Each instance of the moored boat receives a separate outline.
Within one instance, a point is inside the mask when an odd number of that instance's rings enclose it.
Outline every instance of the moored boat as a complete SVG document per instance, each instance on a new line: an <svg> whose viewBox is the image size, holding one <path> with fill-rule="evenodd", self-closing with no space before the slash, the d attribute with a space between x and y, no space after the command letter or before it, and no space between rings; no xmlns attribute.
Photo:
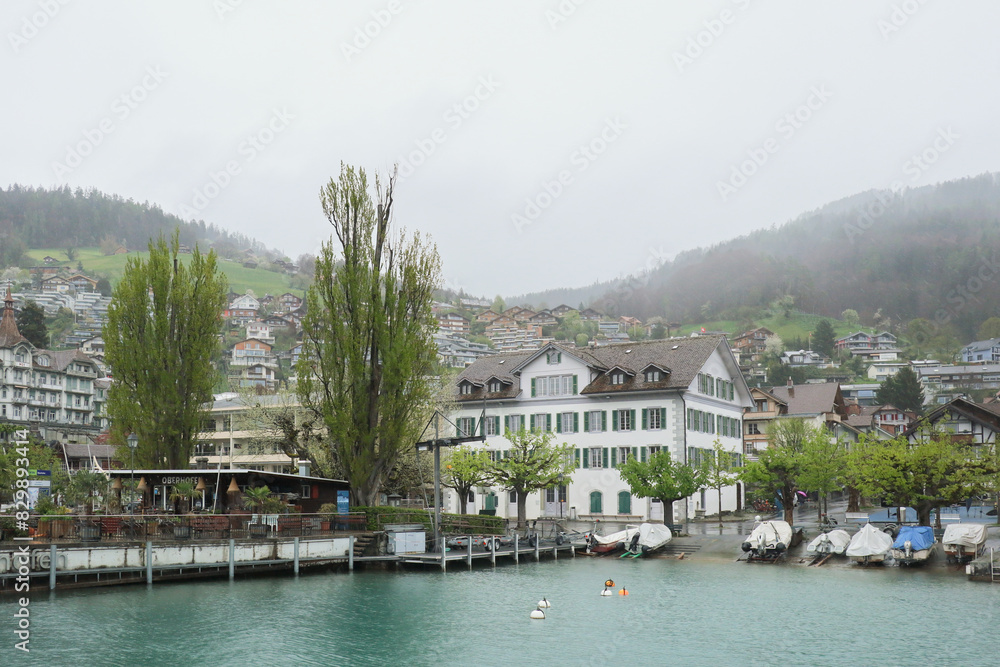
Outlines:
<svg viewBox="0 0 1000 667"><path fill-rule="evenodd" d="M760 521L754 528L747 540L741 544L741 548L747 555L747 562L760 561L773 562L783 557L792 543L794 532L790 524L781 520L773 520L771 521Z"/></svg>
<svg viewBox="0 0 1000 667"><path fill-rule="evenodd" d="M892 547L893 541L891 536L870 523L866 523L852 538L845 552L847 556L857 563L864 564L883 563Z"/></svg>
<svg viewBox="0 0 1000 667"><path fill-rule="evenodd" d="M890 552L894 560L901 565L921 564L929 559L937 546L937 542L933 532L933 528L929 526L901 526L892 547Z"/></svg>
<svg viewBox="0 0 1000 667"><path fill-rule="evenodd" d="M851 540L851 536L844 530L836 529L821 534L816 537L806 546L806 552L819 555L827 555L831 554L840 555L844 554Z"/></svg>
<svg viewBox="0 0 1000 667"><path fill-rule="evenodd" d="M663 524L643 523L628 543L626 547L626 553L622 557L629 556L636 557L653 553L667 544L672 538L672 534L669 528Z"/></svg>
<svg viewBox="0 0 1000 667"><path fill-rule="evenodd" d="M947 560L954 563L966 563L981 555L984 550L987 534L985 524L967 523L955 523L946 526L942 541Z"/></svg>
<svg viewBox="0 0 1000 667"><path fill-rule="evenodd" d="M613 552L625 547L638 532L639 526L628 524L624 530L614 532L606 536L597 535L592 533L588 540L587 552L599 554Z"/></svg>

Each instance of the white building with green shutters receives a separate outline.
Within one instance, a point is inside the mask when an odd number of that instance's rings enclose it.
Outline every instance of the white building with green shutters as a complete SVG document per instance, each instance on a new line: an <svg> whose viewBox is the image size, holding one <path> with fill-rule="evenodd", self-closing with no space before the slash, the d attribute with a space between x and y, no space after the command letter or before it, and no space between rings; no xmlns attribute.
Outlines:
<svg viewBox="0 0 1000 667"><path fill-rule="evenodd" d="M537 350L503 354L477 360L456 378L456 424L463 434L485 434L486 440L482 446L494 457L503 457L510 445L503 433L524 428L554 432L555 442L572 444L576 469L567 485L534 494L528 501L528 517L574 517L581 520L628 521L663 519L660 503L633 496L616 468L630 456L645 461L652 453L667 449L675 459L695 463L712 451L716 439L739 460L742 453L742 409L751 404L750 393L724 335L711 335L617 344L581 349L550 343ZM514 499L507 490L495 487L477 489L468 510L495 509L498 516L517 517ZM667 522L678 523L699 510L718 512L718 494L708 489L674 505L674 515ZM742 489L738 484L723 491L722 510L732 510L742 503Z"/></svg>

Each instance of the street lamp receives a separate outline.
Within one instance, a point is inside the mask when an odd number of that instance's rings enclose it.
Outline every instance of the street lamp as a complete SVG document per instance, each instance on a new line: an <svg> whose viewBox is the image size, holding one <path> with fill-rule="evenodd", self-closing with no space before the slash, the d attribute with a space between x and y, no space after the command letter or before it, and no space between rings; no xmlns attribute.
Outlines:
<svg viewBox="0 0 1000 667"><path fill-rule="evenodd" d="M127 444L130 450L130 472L132 493L130 494L131 498L130 505L130 515L134 515L134 494L135 490L134 475L134 453L138 443L138 437L134 432L127 435Z"/></svg>

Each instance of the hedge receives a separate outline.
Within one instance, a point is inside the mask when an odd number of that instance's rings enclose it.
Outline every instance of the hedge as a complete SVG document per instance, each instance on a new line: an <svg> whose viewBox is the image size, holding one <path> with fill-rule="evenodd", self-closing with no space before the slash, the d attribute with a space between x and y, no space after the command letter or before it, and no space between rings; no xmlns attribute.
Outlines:
<svg viewBox="0 0 1000 667"><path fill-rule="evenodd" d="M365 513L367 529L373 531L382 531L386 524L421 524L427 532L432 530L432 516L431 512L391 506L381 506L367 507L351 507L351 513ZM442 533L447 534L504 534L506 522L504 518L495 516L442 513Z"/></svg>

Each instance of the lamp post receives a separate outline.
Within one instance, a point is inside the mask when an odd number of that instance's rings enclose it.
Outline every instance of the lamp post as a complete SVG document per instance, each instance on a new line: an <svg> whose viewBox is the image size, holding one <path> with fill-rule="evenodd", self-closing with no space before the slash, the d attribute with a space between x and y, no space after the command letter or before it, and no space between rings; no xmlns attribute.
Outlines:
<svg viewBox="0 0 1000 667"><path fill-rule="evenodd" d="M134 515L134 494L135 490L134 475L134 452L138 443L138 437L134 432L127 435L127 444L130 450L130 473L132 493L130 495L130 515Z"/></svg>

